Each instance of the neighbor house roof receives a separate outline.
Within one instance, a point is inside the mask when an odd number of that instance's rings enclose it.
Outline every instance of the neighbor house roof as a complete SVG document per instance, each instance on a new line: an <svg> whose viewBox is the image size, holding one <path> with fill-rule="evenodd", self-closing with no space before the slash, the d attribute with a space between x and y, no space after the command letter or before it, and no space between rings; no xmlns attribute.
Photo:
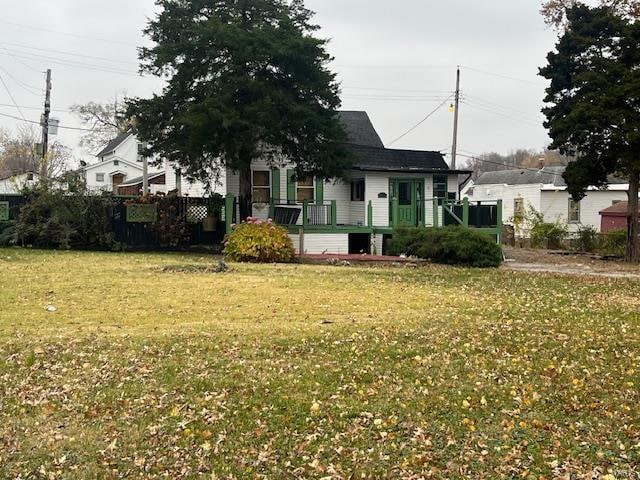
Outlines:
<svg viewBox="0 0 640 480"><path fill-rule="evenodd" d="M8 174L0 174L0 180L6 180L17 177L29 174L33 174L34 176L38 176L40 175L36 172L32 170L26 170Z"/></svg>
<svg viewBox="0 0 640 480"><path fill-rule="evenodd" d="M545 167L539 170L529 169L516 169L486 172L481 175L474 184L478 185L503 184L510 185L541 184L550 184L555 186L564 187L566 184L562 176L565 166L555 166L553 167Z"/></svg>
<svg viewBox="0 0 640 480"><path fill-rule="evenodd" d="M122 187L127 186L133 186L144 183L143 182L143 177L139 176L125 182L119 185L120 186ZM157 178L161 176L165 175L165 172L158 172L156 173L149 173L148 175L148 179L149 181Z"/></svg>
<svg viewBox="0 0 640 480"><path fill-rule="evenodd" d="M384 148L384 145L373 125L367 113L363 111L339 111L338 116L349 138L349 143L366 146Z"/></svg>
<svg viewBox="0 0 640 480"><path fill-rule="evenodd" d="M95 157L102 157L107 155L111 153L120 145L134 133L131 132L126 132L118 135L107 144Z"/></svg>
<svg viewBox="0 0 640 480"><path fill-rule="evenodd" d="M628 209L628 202L626 201L615 202L612 206L600 211L600 215L613 216L626 216ZM640 213L640 204L638 210Z"/></svg>
<svg viewBox="0 0 640 480"><path fill-rule="evenodd" d="M99 167L103 167L115 161L122 163L135 168L142 171L142 166L128 161L119 157L115 157L103 162L99 162L83 167L83 170L87 171Z"/></svg>
<svg viewBox="0 0 640 480"><path fill-rule="evenodd" d="M491 185L495 184L502 185L520 185L537 184L550 185L564 189L567 185L562 175L567 168L564 166L547 166L537 170L532 168L514 169L486 172L481 175L475 182L476 185ZM609 186L624 186L628 184L628 181L614 176L609 176ZM620 190L620 188L610 188L610 190ZM594 188L589 188L589 190L597 190Z"/></svg>
<svg viewBox="0 0 640 480"><path fill-rule="evenodd" d="M448 166L444 159L442 153L433 151L400 150L371 147L359 145L349 145L350 150L356 155L356 159L354 163L354 168L358 170L377 171L418 172L468 173L468 171L455 171L449 170Z"/></svg>

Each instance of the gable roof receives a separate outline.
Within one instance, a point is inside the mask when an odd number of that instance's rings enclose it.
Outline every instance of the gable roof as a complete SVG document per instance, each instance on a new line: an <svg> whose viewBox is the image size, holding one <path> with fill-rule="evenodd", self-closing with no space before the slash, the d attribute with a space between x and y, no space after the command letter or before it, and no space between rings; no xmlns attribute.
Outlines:
<svg viewBox="0 0 640 480"><path fill-rule="evenodd" d="M97 167L104 166L115 161L122 163L135 168L142 171L142 166L128 161L119 157L115 157L105 161L99 162L83 167L84 172L85 171L93 169Z"/></svg>
<svg viewBox="0 0 640 480"><path fill-rule="evenodd" d="M363 111L339 111L338 116L349 138L349 143L366 146L384 148L384 145L373 125L367 113Z"/></svg>
<svg viewBox="0 0 640 480"><path fill-rule="evenodd" d="M449 170L448 166L443 157L442 153L434 151L403 150L379 148L359 145L349 145L350 150L356 155L356 159L354 163L354 168L358 170L373 171L421 172L466 173L471 173L467 171L455 171Z"/></svg>
<svg viewBox="0 0 640 480"><path fill-rule="evenodd" d="M128 131L118 135L107 144L95 157L102 157L107 155L111 153L127 139L134 133Z"/></svg>

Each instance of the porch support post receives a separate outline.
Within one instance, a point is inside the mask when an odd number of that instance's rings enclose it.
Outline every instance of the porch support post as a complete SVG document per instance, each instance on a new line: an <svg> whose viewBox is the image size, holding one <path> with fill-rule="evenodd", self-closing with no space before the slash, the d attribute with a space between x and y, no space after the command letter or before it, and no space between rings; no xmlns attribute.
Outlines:
<svg viewBox="0 0 640 480"><path fill-rule="evenodd" d="M469 200L467 196L463 200L463 224L465 227L469 227Z"/></svg>
<svg viewBox="0 0 640 480"><path fill-rule="evenodd" d="M398 226L399 222L399 202L397 197L393 197L392 202L392 226L394 227Z"/></svg>
<svg viewBox="0 0 640 480"><path fill-rule="evenodd" d="M303 226L307 226L308 224L308 200L304 199L306 200L303 200Z"/></svg>
<svg viewBox="0 0 640 480"><path fill-rule="evenodd" d="M275 202L273 196L271 199L270 197L269 214L269 218L272 219L274 218L275 214Z"/></svg>
<svg viewBox="0 0 640 480"><path fill-rule="evenodd" d="M336 228L337 226L337 201L335 200L331 200L331 223L332 227Z"/></svg>
<svg viewBox="0 0 640 480"><path fill-rule="evenodd" d="M367 214L367 224L369 228L373 227L373 210L372 203L371 199L368 203Z"/></svg>
<svg viewBox="0 0 640 480"><path fill-rule="evenodd" d="M225 200L225 216L226 232L227 234L231 233L232 229L231 224L232 226L233 219L234 201L234 197L232 193L227 193Z"/></svg>
<svg viewBox="0 0 640 480"><path fill-rule="evenodd" d="M433 201L433 227L437 228L439 227L438 214L438 207L439 205L438 198L434 198Z"/></svg>
<svg viewBox="0 0 640 480"><path fill-rule="evenodd" d="M503 231L503 202L500 198L497 202L497 219L496 224L497 222L496 228L498 233L496 234L498 244L501 245L502 241Z"/></svg>

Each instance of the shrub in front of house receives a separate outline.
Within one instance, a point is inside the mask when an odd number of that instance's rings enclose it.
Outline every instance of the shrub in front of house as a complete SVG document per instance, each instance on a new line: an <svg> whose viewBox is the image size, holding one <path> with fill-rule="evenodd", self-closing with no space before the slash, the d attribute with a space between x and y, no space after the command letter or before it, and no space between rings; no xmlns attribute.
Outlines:
<svg viewBox="0 0 640 480"><path fill-rule="evenodd" d="M589 225L579 227L574 240L573 245L573 249L579 252L594 252L598 247L599 240L598 239L598 232L596 228Z"/></svg>
<svg viewBox="0 0 640 480"><path fill-rule="evenodd" d="M601 234L598 249L600 253L607 255L624 256L626 251L627 237L627 231L622 229L618 230L614 230Z"/></svg>
<svg viewBox="0 0 640 480"><path fill-rule="evenodd" d="M397 228L390 243L390 253L397 255L403 254L429 260L435 263L454 265L460 265L483 268L498 267L502 261L502 251L493 238L486 234L468 228L451 226L439 228Z"/></svg>
<svg viewBox="0 0 640 480"><path fill-rule="evenodd" d="M53 248L60 249L83 248L103 250L113 249L115 245L111 222L115 204L111 196L93 196L81 193L70 195L61 190L44 188L39 188L24 192L27 200L16 219L10 222L8 226L2 233L0 243L12 245L27 245L42 248Z"/></svg>
<svg viewBox="0 0 640 480"><path fill-rule="evenodd" d="M224 253L232 260L242 262L271 263L284 263L293 261L295 257L295 251L287 230L274 224L271 220L264 221L249 216L246 222L233 226L232 232L228 234L225 243Z"/></svg>
<svg viewBox="0 0 640 480"><path fill-rule="evenodd" d="M541 222L533 225L530 230L531 236L531 246L534 248L559 249L563 248L566 239L568 235L568 229L567 225L560 222L550 223Z"/></svg>

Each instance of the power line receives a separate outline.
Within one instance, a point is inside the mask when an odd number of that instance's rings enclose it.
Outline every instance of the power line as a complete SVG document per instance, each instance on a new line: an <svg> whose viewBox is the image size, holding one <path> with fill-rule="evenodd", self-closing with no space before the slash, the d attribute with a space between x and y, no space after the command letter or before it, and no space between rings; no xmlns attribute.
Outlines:
<svg viewBox="0 0 640 480"><path fill-rule="evenodd" d="M354 90L365 90L387 92L395 92L418 93L432 93L451 94L454 93L450 90L428 90L412 89L378 88L372 87L350 86L342 86L343 89Z"/></svg>
<svg viewBox="0 0 640 480"><path fill-rule="evenodd" d="M467 70L482 74L510 80L519 82L526 83L538 86L542 86L545 84L542 82L535 82L531 80L528 80L510 76L498 73L492 72L487 71L464 65L461 65L461 67Z"/></svg>
<svg viewBox="0 0 640 480"><path fill-rule="evenodd" d="M0 112L0 116L10 118L16 120L23 121L32 124L41 125L41 123L37 121L29 120L25 118L21 118L13 115L7 114ZM71 127L60 125L58 125L58 128L62 129L79 131L83 131L92 132L98 131L101 129L94 129L75 127ZM49 125L51 126L51 122Z"/></svg>
<svg viewBox="0 0 640 480"><path fill-rule="evenodd" d="M144 75L134 73L133 71L120 70L107 66L69 60L22 52L17 53L14 51L12 56L35 61L51 63L65 66L87 70L92 70L107 73L112 73L124 75L140 77ZM11 56L11 51L7 53ZM0 53L1 56L6 54Z"/></svg>
<svg viewBox="0 0 640 480"><path fill-rule="evenodd" d="M463 93L463 98L466 100L470 100L474 103L477 103L484 106L488 108L492 108L500 110L504 110L506 112L516 114L525 118L531 119L536 121L539 119L527 112L520 110L501 104L478 98L478 97L468 95Z"/></svg>
<svg viewBox="0 0 640 480"><path fill-rule="evenodd" d="M541 170L525 167L510 165L505 163L497 162L485 159L478 156L466 155L467 154L458 153L458 155L466 158L484 163L487 163L505 167L506 169L517 170L524 170L529 171L538 172Z"/></svg>
<svg viewBox="0 0 640 480"><path fill-rule="evenodd" d="M98 60L114 63L132 65L138 65L138 62L122 61L124 60L97 56L88 55L66 51L36 47L31 46L22 44L8 42L4 42L0 41L0 44L9 46L14 47L45 52L55 53L63 55L72 56L83 58Z"/></svg>
<svg viewBox="0 0 640 480"><path fill-rule="evenodd" d="M40 97L42 96L42 91L36 87L30 85L22 81L17 78L4 68L0 66L0 70L4 72L7 76L11 78L14 82L28 93L35 96Z"/></svg>
<svg viewBox="0 0 640 480"><path fill-rule="evenodd" d="M44 72L37 69L31 66L14 56L6 47L2 47L7 53L10 56L17 62L34 72L41 74L44 73Z"/></svg>
<svg viewBox="0 0 640 480"><path fill-rule="evenodd" d="M416 129L421 125L429 118L434 114L444 105L450 100L452 96L450 96L442 102L438 106L419 122L404 133L390 143L389 146L393 145L395 143Z"/></svg>
<svg viewBox="0 0 640 480"><path fill-rule="evenodd" d="M23 109L34 110L40 110L43 108L41 107L31 106L19 105L19 107ZM75 113L70 110L62 109L53 109L51 110L55 112L66 113ZM11 104L0 103L0 106L5 107L12 107L15 105Z"/></svg>
<svg viewBox="0 0 640 480"><path fill-rule="evenodd" d="M10 25L37 31L42 31L55 34L64 35L76 38L87 39L108 43L124 45L129 46L135 48L133 45L123 42L115 40L107 39L96 37L88 36L48 29L43 27L38 27L31 25L27 25L13 22L3 21L0 20L0 24Z"/></svg>
<svg viewBox="0 0 640 480"><path fill-rule="evenodd" d="M510 120L516 121L533 126L539 127L542 126L542 122L538 123L534 121L522 118L502 112L485 107L473 104L463 99L462 103L473 108L489 113L506 118Z"/></svg>
<svg viewBox="0 0 640 480"><path fill-rule="evenodd" d="M27 121L26 118L17 103L1 74L0 76L0 80L12 101L15 107L24 121Z"/></svg>

